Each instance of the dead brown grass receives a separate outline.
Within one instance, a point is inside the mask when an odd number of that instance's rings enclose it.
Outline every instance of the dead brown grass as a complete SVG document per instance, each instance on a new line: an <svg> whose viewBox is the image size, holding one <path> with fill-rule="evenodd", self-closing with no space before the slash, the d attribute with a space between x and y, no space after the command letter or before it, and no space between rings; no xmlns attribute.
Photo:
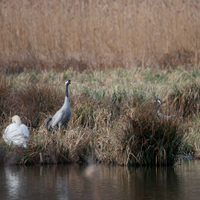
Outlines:
<svg viewBox="0 0 200 200"><path fill-rule="evenodd" d="M86 71L81 73L73 70L68 70L61 73L57 73L53 70L46 70L41 73L34 71L10 74L6 76L2 76L0 87L2 116L0 116L2 135L5 128L9 123L9 117L17 114L22 118L22 122L28 125L30 131L29 148L20 150L18 147L13 155L14 150L10 147L1 149L1 145L5 145L2 138L0 146L0 153L6 158L8 163L14 162L23 164L34 163L50 163L81 162L86 161L87 155L93 155L97 161L104 163L113 163L122 165L145 164L173 164L178 154L183 150L186 152L192 152L195 148L199 148L199 114L200 88L199 90L200 73L196 70L184 70L180 69L170 70L160 70L149 68L143 70L137 67L135 68ZM70 106L72 110L72 115L68 125L66 135L61 132L62 138L58 137L58 132L51 134L44 129L45 120L54 114L63 104L65 88L64 85L66 78L72 79L69 89ZM152 101L159 96L163 101L161 108L162 113L167 115L176 114L177 120L172 120L166 121L158 118L157 112L157 105Z"/></svg>
<svg viewBox="0 0 200 200"><path fill-rule="evenodd" d="M22 151L20 156L17 154L10 158L8 156L8 161L13 160L13 157L18 156L17 162L22 164L35 163L39 163L43 164L50 163L58 163L85 162L88 155L94 155L96 161L103 163L111 163L123 165L131 165L135 164L146 165L151 164L155 165L162 164L173 164L180 149L182 143L183 133L181 129L181 123L176 123L172 121L167 122L163 121L163 122L158 121L155 111L150 108L148 102L137 106L134 112L135 117L130 109L127 113L122 113L118 116L112 116L113 114L110 108L101 109L95 113L96 105L93 104L92 113L86 113L83 115L77 116L77 110L74 109L74 115L70 122L77 128L68 128L67 134L60 137L57 131L55 134L51 134L46 131L43 122L38 130L31 130L29 141L29 148ZM93 117L91 126L90 121L90 117ZM83 104L82 107L87 107L88 105Z"/></svg>
<svg viewBox="0 0 200 200"><path fill-rule="evenodd" d="M9 84L5 77L4 78L1 74L0 76L0 80L1 78L0 85L0 97L1 95L0 100L0 115L2 118L2 115L9 112L9 110L6 105L5 103L6 101L9 97L11 90L12 87L11 84Z"/></svg>
<svg viewBox="0 0 200 200"><path fill-rule="evenodd" d="M182 144L183 132L181 128L181 124L174 121L165 122L158 119L156 112L157 105L154 106L148 102L139 103L133 98L125 103L119 98L106 98L100 101L95 100L94 97L83 92L75 97L70 98L71 107L73 114L70 120L66 135L59 137L59 133L52 134L48 133L44 127L45 115L51 113L47 106L55 103L52 114L57 104L54 98L53 92L49 92L47 88L40 85L41 94L32 89L24 88L26 92L34 91L29 102L29 95L22 96L21 100L17 99L17 102L21 101L23 106L18 108L22 111L22 116L27 116L32 123L39 118L37 129L30 128L29 148L18 151L19 148L16 148L16 154L9 154L12 149L8 150L7 163L19 163L23 164L34 163L40 163L44 164L51 163L60 163L85 162L88 155L94 155L97 161L103 163L113 163L123 165L144 164L142 165L155 164L173 164L180 149ZM37 109L31 110L32 104L36 106L41 102L45 102L47 93L50 100L49 104L41 104L45 107L39 107L43 112ZM35 97L41 100L33 104ZM134 109L130 109L133 102L135 102ZM21 92L17 95L21 98ZM26 112L26 108L30 109Z"/></svg>
<svg viewBox="0 0 200 200"><path fill-rule="evenodd" d="M169 101L173 102L175 109L179 115L180 116L184 118L190 117L192 118L197 115L198 115L199 111L200 93L200 88L198 84L194 83L188 85L183 88L179 88L175 87L173 93L170 94L168 98L169 98Z"/></svg>
<svg viewBox="0 0 200 200"><path fill-rule="evenodd" d="M14 1L0 1L0 18L1 24L0 39L1 71L4 71L5 66L12 68L5 71L8 73L13 70L21 71L21 68L30 68L41 69L49 67L59 68L63 68L73 67L77 69L83 69L92 67L99 68L113 66L125 66L135 63L140 66L159 65L160 67L184 65L188 67L199 64L199 46L200 48L199 20L200 16L199 11L200 6L197 1L181 1L177 0L173 1L152 1L148 0L136 1L121 0L113 1L88 1L53 0L50 2L46 0L28 1L16 0Z"/></svg>
<svg viewBox="0 0 200 200"><path fill-rule="evenodd" d="M59 106L63 104L64 98L62 93L61 95L61 91L54 89L56 86L46 84L42 85L34 84L29 84L22 88L18 88L13 90L12 91L7 88L1 88L1 89L8 94L6 96L3 92L3 98L1 99L2 103L1 109L3 110L6 115L6 112L8 117L10 113L16 113L21 116L23 116L22 121L25 123L30 125L31 127L36 128L40 125L42 119L47 115L44 114L56 112L55 111L59 108Z"/></svg>

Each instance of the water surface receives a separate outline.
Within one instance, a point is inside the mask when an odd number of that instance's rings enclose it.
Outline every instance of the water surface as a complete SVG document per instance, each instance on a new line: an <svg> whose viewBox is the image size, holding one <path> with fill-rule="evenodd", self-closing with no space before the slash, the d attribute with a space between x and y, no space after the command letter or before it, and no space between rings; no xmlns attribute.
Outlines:
<svg viewBox="0 0 200 200"><path fill-rule="evenodd" d="M191 199L200 199L200 161L190 160L184 160L181 165L177 165L173 167L128 167L112 166L98 165L96 169L98 173L93 177L89 177L85 176L84 171L86 169L86 165L59 165L37 166L28 166L24 167L20 166L0 166L0 199L8 200L17 199L27 199L31 200L46 199L80 200L108 200L151 199L171 200L176 199L186 200Z"/></svg>

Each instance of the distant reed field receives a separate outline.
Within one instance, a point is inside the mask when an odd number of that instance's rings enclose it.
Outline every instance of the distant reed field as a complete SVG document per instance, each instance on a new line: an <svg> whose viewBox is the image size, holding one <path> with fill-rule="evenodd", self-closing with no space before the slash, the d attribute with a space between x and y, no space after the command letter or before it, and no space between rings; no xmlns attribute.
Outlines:
<svg viewBox="0 0 200 200"><path fill-rule="evenodd" d="M84 1L58 0L46 1L37 0L35 1L16 0L12 1L0 1L0 19L1 23L0 32L0 52L1 68L6 66L31 67L37 68L46 67L74 67L84 69L88 67L92 67L97 68L115 66L120 67L135 64L139 66L156 66L163 67L183 65L187 67L194 66L198 66L199 62L200 34L199 30L200 24L200 4L196 1L165 0L163 1L138 0L134 1L126 0L109 1L89 0Z"/></svg>

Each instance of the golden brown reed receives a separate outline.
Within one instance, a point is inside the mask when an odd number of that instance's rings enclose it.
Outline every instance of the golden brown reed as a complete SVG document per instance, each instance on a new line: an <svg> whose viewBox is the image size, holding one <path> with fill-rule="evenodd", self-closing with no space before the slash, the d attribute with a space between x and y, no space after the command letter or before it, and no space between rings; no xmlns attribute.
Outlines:
<svg viewBox="0 0 200 200"><path fill-rule="evenodd" d="M159 1L141 0L133 1L125 0L110 1L106 0L102 1L93 1L89 0L83 1L59 0L45 1L31 1L16 0L14 1L0 1L0 19L1 23L0 40L1 67L9 66L12 67L9 71L23 71L24 69L33 68L40 69L44 67L74 67L82 70L89 67L93 67L97 68L114 66L119 67L130 65L136 63L141 66L158 65L161 67L182 65L191 66L198 65L199 61L199 44L200 46L199 21L200 16L198 2L189 0L183 1L176 0L172 1Z"/></svg>

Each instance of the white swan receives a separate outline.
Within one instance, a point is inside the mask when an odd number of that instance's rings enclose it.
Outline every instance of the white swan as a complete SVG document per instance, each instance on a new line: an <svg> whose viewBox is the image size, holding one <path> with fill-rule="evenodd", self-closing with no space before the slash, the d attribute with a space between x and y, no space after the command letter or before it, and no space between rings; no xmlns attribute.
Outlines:
<svg viewBox="0 0 200 200"><path fill-rule="evenodd" d="M12 143L14 144L12 145L22 146L26 148L27 146L27 140L29 136L29 131L26 125L22 124L21 125L21 120L19 116L17 115L16 115L12 117L12 124L11 124L8 126L6 128L3 135L3 138L6 143L10 145Z"/></svg>

